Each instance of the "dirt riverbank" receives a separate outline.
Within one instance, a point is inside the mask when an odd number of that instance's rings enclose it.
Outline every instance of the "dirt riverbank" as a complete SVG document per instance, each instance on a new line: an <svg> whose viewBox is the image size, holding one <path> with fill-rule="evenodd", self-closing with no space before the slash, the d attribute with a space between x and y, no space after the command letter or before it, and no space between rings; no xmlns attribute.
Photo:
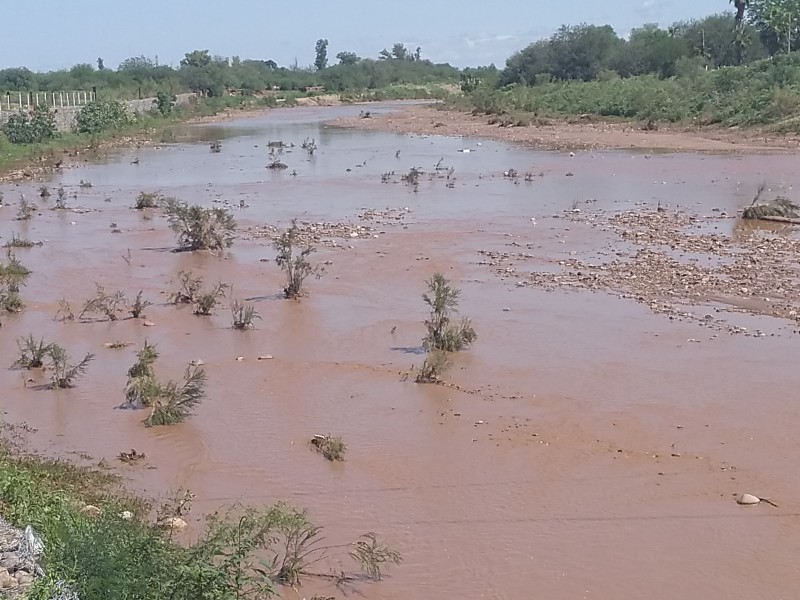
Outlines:
<svg viewBox="0 0 800 600"><path fill-rule="evenodd" d="M644 130L641 123L613 123L594 120L552 121L545 125L505 127L490 123L488 116L476 116L456 110L447 110L434 106L408 106L392 113L339 119L331 123L337 126L420 135L463 136L518 143L538 148L556 150L601 149L623 149L647 152L666 151L724 153L759 153L796 152L800 146L800 137L793 135L782 136L755 130L723 129L712 128L692 129L664 126L654 131Z"/></svg>

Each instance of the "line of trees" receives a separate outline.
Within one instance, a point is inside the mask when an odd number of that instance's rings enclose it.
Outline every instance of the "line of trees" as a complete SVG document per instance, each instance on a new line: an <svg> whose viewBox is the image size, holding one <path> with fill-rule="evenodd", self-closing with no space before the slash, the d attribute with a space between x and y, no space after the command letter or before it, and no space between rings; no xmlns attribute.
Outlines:
<svg viewBox="0 0 800 600"><path fill-rule="evenodd" d="M459 70L447 64L438 65L420 57L421 49L409 50L402 44L395 44L391 50L382 50L376 59L362 58L351 52L340 52L337 56L338 64L329 67L327 54L328 40L321 39L316 42L314 65L306 68L279 66L274 60L257 60L212 55L208 50L196 50L185 54L178 67L158 64L158 60L145 56L131 57L121 62L116 70L107 68L102 58L97 59L96 64L82 63L65 70L37 73L23 67L0 69L0 91L54 91L86 88L95 86L108 97L154 96L159 90L174 94L185 91L197 92L210 96L224 95L228 90L241 90L244 94L275 90L292 91L314 86L322 86L335 91L383 87L394 84L419 84L433 82L458 81Z"/></svg>
<svg viewBox="0 0 800 600"><path fill-rule="evenodd" d="M633 29L627 39L619 37L611 26L586 25L564 26L548 39L536 41L510 57L493 82L500 87L510 84L534 85L551 81L576 80L590 81L610 76L628 77L653 73L662 78L668 78L699 68L713 68L750 63L783 52L790 52L800 46L800 0L731 0L736 12L711 15L703 19L677 22L663 29L652 23Z"/></svg>

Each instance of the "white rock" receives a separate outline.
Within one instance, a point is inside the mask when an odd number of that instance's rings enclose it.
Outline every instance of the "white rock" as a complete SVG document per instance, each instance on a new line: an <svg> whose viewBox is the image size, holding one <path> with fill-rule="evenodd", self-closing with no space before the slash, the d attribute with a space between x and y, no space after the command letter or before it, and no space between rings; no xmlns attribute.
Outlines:
<svg viewBox="0 0 800 600"><path fill-rule="evenodd" d="M749 494L745 493L737 497L736 502L741 505L755 505L760 503L761 501L759 497Z"/></svg>
<svg viewBox="0 0 800 600"><path fill-rule="evenodd" d="M172 531L184 531L188 526L185 520L184 520L179 517L172 517L167 519L163 522L163 526L168 529Z"/></svg>
<svg viewBox="0 0 800 600"><path fill-rule="evenodd" d="M97 517L102 513L101 509L93 505L85 505L80 509L80 513L92 517Z"/></svg>
<svg viewBox="0 0 800 600"><path fill-rule="evenodd" d="M130 511L125 510L127 511L124 511L119 514L120 518L124 520L129 521L133 519L133 513Z"/></svg>

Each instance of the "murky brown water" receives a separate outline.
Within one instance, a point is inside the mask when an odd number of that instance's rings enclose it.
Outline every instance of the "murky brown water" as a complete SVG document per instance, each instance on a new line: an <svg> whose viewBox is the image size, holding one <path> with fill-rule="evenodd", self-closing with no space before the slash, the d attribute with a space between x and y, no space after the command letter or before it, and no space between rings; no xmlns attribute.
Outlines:
<svg viewBox="0 0 800 600"><path fill-rule="evenodd" d="M306 508L334 541L373 529L406 558L382 583L359 588L364 598L575 598L627 600L689 598L795 598L800 587L800 482L797 477L799 404L798 339L785 321L736 315L736 322L776 335L763 338L713 336L695 324L670 321L633 302L605 294L548 292L513 287L480 264L480 249L506 249L510 240L533 245L544 260L599 248L603 234L552 216L579 202L626 210L642 202L707 212L714 208L735 212L763 180L787 190L800 170L792 156L730 157L604 153L543 153L482 141L367 133L324 127L323 120L358 111L357 107L276 111L259 119L178 130L174 143L71 169L49 183L79 193L70 204L91 210L85 214L45 211L28 222L14 221L14 207L0 209L0 244L15 232L45 245L16 253L35 272L23 293L29 307L21 316L5 317L0 334L0 365L14 361L17 337L31 333L61 342L75 355L92 350L98 357L76 389L60 392L27 389L20 371L0 370L3 418L36 426L33 446L59 456L82 452L114 464L119 451L134 448L147 454L151 468L119 466L134 487L157 497L181 486L195 491L194 519L225 504L291 501ZM324 278L310 283L311 296L297 304L278 298L282 280L268 242L238 241L225 258L170 253L174 239L159 214L150 219L129 208L140 190L155 190L203 205L222 200L233 207L242 226L306 220L355 220L362 208L410 208L405 226L378 227L378 238L353 240L340 249L320 248L319 259L332 261ZM141 413L119 410L127 367L145 338L159 345L161 375L177 378L188 360L202 358L209 374L209 398L187 423L167 429L144 429ZM473 349L457 357L448 379L473 393L401 381L401 372L423 361L417 350L422 336L424 280L438 268L463 288L462 312L472 318L480 336ZM247 334L230 330L227 307L206 319L165 304L172 278L183 268L234 284L237 296L253 299L263 319ZM94 282L133 295L140 289L157 304L148 310L152 329L134 321L60 324L52 319L62 295L77 305L92 294ZM381 184L381 173L433 166L441 158L455 169L455 187L424 179L416 193L403 184ZM265 169L268 139L299 142L314 136L321 149L310 160L298 147L284 157L290 169L276 174ZM333 465L308 450L306 440L317 432L341 435L349 446L346 463ZM732 496L745 491L773 499L780 506L738 507ZM501 176L509 168L536 173L535 182L516 185ZM35 198L35 184L3 187L7 203L21 193ZM311 580L298 597L339 592ZM115 339L135 344L123 351L102 348ZM222 154L209 153L208 139L223 139ZM79 189L80 179L93 181L91 189Z"/></svg>

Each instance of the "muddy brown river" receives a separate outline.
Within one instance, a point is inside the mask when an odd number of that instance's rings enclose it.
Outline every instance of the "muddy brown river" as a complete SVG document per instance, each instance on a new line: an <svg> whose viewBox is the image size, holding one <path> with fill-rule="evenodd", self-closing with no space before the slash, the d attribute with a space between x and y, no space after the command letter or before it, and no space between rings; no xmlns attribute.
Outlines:
<svg viewBox="0 0 800 600"><path fill-rule="evenodd" d="M736 214L762 181L790 196L800 173L797 157L626 153L619 151L542 152L485 140L353 131L324 124L332 119L359 114L360 107L277 110L253 119L179 128L160 147L128 150L66 170L50 180L2 186L7 205L0 210L0 245L14 233L44 245L15 252L34 273L21 293L28 307L21 315L4 316L0 336L0 407L4 420L33 426L32 448L88 464L104 460L127 478L132 488L157 499L181 487L196 493L190 520L196 530L204 514L233 503L270 504L283 499L306 509L334 544L372 530L405 557L380 583L359 586L346 596L388 600L423 598L670 600L675 598L788 600L800 596L799 369L797 323L706 301L685 308L701 315L708 312L759 335L735 335L653 312L640 302L613 292L522 287L485 264L481 251L526 251L542 270L575 256L590 257L613 242L610 232L565 218L570 211L683 210L702 215ZM159 346L158 375L178 378L189 361L202 359L208 374L208 398L183 425L146 430L141 412L120 409L127 370L145 339ZM462 289L461 313L472 318L479 340L457 357L444 379L456 387L416 384L402 375L422 360L425 279L438 269ZM231 208L239 224L240 237L224 256L171 252L176 242L162 214L130 209L139 191L156 191L194 203ZM347 223L371 228L353 236L324 235L315 258L327 263L324 278L308 281L310 295L298 303L281 299L282 278L269 239L256 234L267 223L285 228L293 217L309 223ZM74 356L95 352L88 374L70 391L37 390L12 364L17 352L16 338L30 334L59 342ZM227 301L210 317L198 317L166 301L180 269L233 285L235 296L250 300L262 317L251 332L232 331ZM146 311L152 328L137 320L60 322L53 319L62 297L79 309L97 284L132 297L140 290L155 304ZM308 448L309 437L328 433L342 437L349 448L344 463L329 463ZM35 191L43 183L68 190L70 211L51 211ZM300 590L285 589L285 598L347 595L324 581L309 579ZM269 140L296 144L282 155L286 171L266 170ZM19 193L36 200L40 211L29 221L14 220ZM115 456L130 447L147 454L146 465L125 466ZM769 498L778 505L738 506L734 496L745 492ZM734 218L709 221L708 229L732 236L737 225ZM398 181L412 166L426 171L416 188ZM313 137L320 148L310 157L298 146ZM116 339L133 344L119 351L103 347ZM209 152L211 140L222 140L222 153ZM376 219L360 218L369 209L383 212Z"/></svg>

